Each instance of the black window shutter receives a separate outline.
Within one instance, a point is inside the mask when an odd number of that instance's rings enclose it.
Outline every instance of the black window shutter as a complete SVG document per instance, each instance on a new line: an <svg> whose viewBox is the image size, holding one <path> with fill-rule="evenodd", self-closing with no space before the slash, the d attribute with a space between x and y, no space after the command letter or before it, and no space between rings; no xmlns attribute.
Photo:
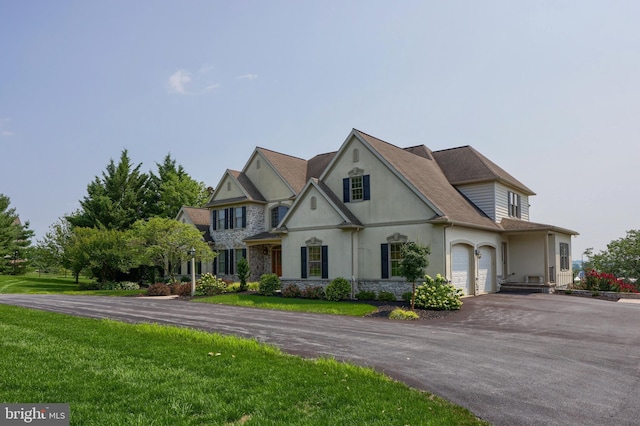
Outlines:
<svg viewBox="0 0 640 426"><path fill-rule="evenodd" d="M387 244L381 244L381 278L384 279L389 278L389 245Z"/></svg>
<svg viewBox="0 0 640 426"><path fill-rule="evenodd" d="M225 257L224 261L226 262L224 264L225 268L225 274L229 274L229 257L228 250L226 250Z"/></svg>
<svg viewBox="0 0 640 426"><path fill-rule="evenodd" d="M245 260L247 257L247 250L248 249L244 248L242 250L242 256Z"/></svg>
<svg viewBox="0 0 640 426"><path fill-rule="evenodd" d="M321 247L321 278L326 279L328 278L328 245L327 247L326 245Z"/></svg>
<svg viewBox="0 0 640 426"><path fill-rule="evenodd" d="M213 230L216 230L217 228L217 210L213 210Z"/></svg>
<svg viewBox="0 0 640 426"><path fill-rule="evenodd" d="M234 227L234 218L235 210L233 207L228 209L229 213L229 229L233 229Z"/></svg>
<svg viewBox="0 0 640 426"><path fill-rule="evenodd" d="M348 178L344 178L343 181L343 202L349 202L350 198L350 179Z"/></svg>
<svg viewBox="0 0 640 426"><path fill-rule="evenodd" d="M370 200L370 175L364 175L363 178L363 196L364 200Z"/></svg>
<svg viewBox="0 0 640 426"><path fill-rule="evenodd" d="M228 274L233 275L234 273L234 251L235 250L231 249L228 251L229 255L229 267Z"/></svg>
<svg viewBox="0 0 640 426"><path fill-rule="evenodd" d="M219 255L216 251L216 258L214 258L213 263L213 274L216 275L217 275L218 265L218 260L217 256Z"/></svg>
<svg viewBox="0 0 640 426"><path fill-rule="evenodd" d="M246 228L246 206L243 206L242 209L242 228Z"/></svg>
<svg viewBox="0 0 640 426"><path fill-rule="evenodd" d="M301 247L301 278L307 278L307 248L305 247Z"/></svg>

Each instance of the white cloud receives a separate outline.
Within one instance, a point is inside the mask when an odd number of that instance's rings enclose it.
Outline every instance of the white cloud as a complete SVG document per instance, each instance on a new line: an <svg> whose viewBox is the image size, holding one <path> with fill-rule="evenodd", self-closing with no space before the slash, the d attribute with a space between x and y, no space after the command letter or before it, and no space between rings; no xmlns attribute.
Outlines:
<svg viewBox="0 0 640 426"><path fill-rule="evenodd" d="M168 78L168 82L169 92L172 93L184 95L201 95L205 93L218 88L221 85L216 83L210 83L203 87L205 88L199 88L205 84L197 79L193 80L192 75L188 70L178 70ZM196 86L195 88L191 88L192 86ZM199 72L202 73L202 68Z"/></svg>
<svg viewBox="0 0 640 426"><path fill-rule="evenodd" d="M174 93L183 94L189 94L185 86L191 82L191 76L189 72L185 70L177 70L174 74L170 76L168 81L169 87L170 92Z"/></svg>
<svg viewBox="0 0 640 426"><path fill-rule="evenodd" d="M242 75L236 77L239 79L253 80L258 78L258 75L256 74L246 74Z"/></svg>

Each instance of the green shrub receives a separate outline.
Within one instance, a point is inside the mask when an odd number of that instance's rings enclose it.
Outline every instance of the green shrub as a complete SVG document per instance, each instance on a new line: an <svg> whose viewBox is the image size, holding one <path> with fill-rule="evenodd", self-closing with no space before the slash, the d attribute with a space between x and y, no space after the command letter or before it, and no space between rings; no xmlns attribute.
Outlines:
<svg viewBox="0 0 640 426"><path fill-rule="evenodd" d="M249 282L248 285L248 290L251 291L258 291L259 287L259 282Z"/></svg>
<svg viewBox="0 0 640 426"><path fill-rule="evenodd" d="M177 295L179 290L179 288L182 284L181 283L173 282L171 283L169 283L168 286L172 295Z"/></svg>
<svg viewBox="0 0 640 426"><path fill-rule="evenodd" d="M302 293L302 292L299 287L295 284L290 284L288 285L282 289L282 296L285 297L290 298L301 297Z"/></svg>
<svg viewBox="0 0 640 426"><path fill-rule="evenodd" d="M227 285L226 282L218 278L210 273L205 273L196 283L195 294L198 296L211 296L222 293L226 292Z"/></svg>
<svg viewBox="0 0 640 426"><path fill-rule="evenodd" d="M595 290L593 291L592 292L592 297L598 297L600 296L600 292L596 290Z"/></svg>
<svg viewBox="0 0 640 426"><path fill-rule="evenodd" d="M350 295L351 291L351 286L349 282L345 278L339 277L332 280L325 290L325 298L330 301L339 301L346 298Z"/></svg>
<svg viewBox="0 0 640 426"><path fill-rule="evenodd" d="M359 291L354 297L358 300L363 300L372 301L376 300L376 295L375 291Z"/></svg>
<svg viewBox="0 0 640 426"><path fill-rule="evenodd" d="M409 303L411 302L413 296L413 292L406 292L401 295L401 298L404 302Z"/></svg>
<svg viewBox="0 0 640 426"><path fill-rule="evenodd" d="M398 300L397 299L394 293L389 292L385 291L382 291L378 293L378 298L377 296L378 301L394 302Z"/></svg>
<svg viewBox="0 0 640 426"><path fill-rule="evenodd" d="M237 264L236 271L239 281L240 279L239 291L243 292L247 290L247 281L246 281L250 274L250 270L248 262L246 258L241 258Z"/></svg>
<svg viewBox="0 0 640 426"><path fill-rule="evenodd" d="M574 292L570 289L566 289L565 291L566 292L564 293L569 295L573 293Z"/></svg>
<svg viewBox="0 0 640 426"><path fill-rule="evenodd" d="M312 287L308 287L302 290L302 297L310 299L323 299L324 297L324 289L320 286L314 286Z"/></svg>
<svg viewBox="0 0 640 426"><path fill-rule="evenodd" d="M171 291L168 285L164 283L155 283L148 287L147 291L147 295L150 296L167 296L171 294Z"/></svg>
<svg viewBox="0 0 640 426"><path fill-rule="evenodd" d="M281 283L279 277L275 274L263 274L260 278L258 293L262 295L268 296L272 296L276 291L280 289Z"/></svg>
<svg viewBox="0 0 640 426"><path fill-rule="evenodd" d="M185 283L193 281L191 280L193 279L189 276L188 276L184 275L186 276L181 276L180 281L181 282Z"/></svg>
<svg viewBox="0 0 640 426"><path fill-rule="evenodd" d="M240 291L240 283L238 282L233 282L235 283L227 284L226 292L229 293L235 293Z"/></svg>
<svg viewBox="0 0 640 426"><path fill-rule="evenodd" d="M435 279L426 274L424 284L416 288L415 307L424 309L445 310L458 310L462 305L462 290L455 287L447 282L445 278L438 273Z"/></svg>
<svg viewBox="0 0 640 426"><path fill-rule="evenodd" d="M419 319L419 317L416 313L412 311L408 311L401 308L396 308L389 314L389 319L404 320L412 320Z"/></svg>

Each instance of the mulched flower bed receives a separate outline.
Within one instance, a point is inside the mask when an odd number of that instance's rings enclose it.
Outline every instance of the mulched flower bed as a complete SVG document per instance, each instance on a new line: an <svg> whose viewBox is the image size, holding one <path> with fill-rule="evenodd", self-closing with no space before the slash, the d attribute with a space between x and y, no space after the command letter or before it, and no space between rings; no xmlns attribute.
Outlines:
<svg viewBox="0 0 640 426"><path fill-rule="evenodd" d="M387 302L365 301L364 302L378 307L378 309L365 317L388 318L390 313L396 308L400 307L406 310L410 310L410 305L403 302ZM415 309L414 312L419 315L420 320L428 320L442 318L458 313L460 311L442 310L433 310Z"/></svg>

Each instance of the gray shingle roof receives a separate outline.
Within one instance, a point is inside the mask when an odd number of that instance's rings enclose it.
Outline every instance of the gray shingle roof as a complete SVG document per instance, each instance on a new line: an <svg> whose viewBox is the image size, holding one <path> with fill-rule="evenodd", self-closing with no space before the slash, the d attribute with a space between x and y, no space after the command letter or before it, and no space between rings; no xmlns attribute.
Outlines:
<svg viewBox="0 0 640 426"><path fill-rule="evenodd" d="M282 177L286 181L296 194L300 192L306 183L307 179L307 161L299 158L269 150L264 148L258 147L257 149Z"/></svg>
<svg viewBox="0 0 640 426"><path fill-rule="evenodd" d="M213 241L209 231L210 210L206 208L197 208L193 207L183 206L181 209L189 218L194 225L199 231L203 233L204 241L209 242Z"/></svg>
<svg viewBox="0 0 640 426"><path fill-rule="evenodd" d="M528 195L535 195L534 192L504 170L488 159L470 146L462 146L433 152L433 156L449 181L453 185L459 185L471 183L491 181L500 181L515 188Z"/></svg>
<svg viewBox="0 0 640 426"><path fill-rule="evenodd" d="M355 129L353 130L388 162L390 166L398 172L440 212L439 216L450 221L487 228L500 229L500 227L457 191L448 180L437 162L403 149Z"/></svg>

